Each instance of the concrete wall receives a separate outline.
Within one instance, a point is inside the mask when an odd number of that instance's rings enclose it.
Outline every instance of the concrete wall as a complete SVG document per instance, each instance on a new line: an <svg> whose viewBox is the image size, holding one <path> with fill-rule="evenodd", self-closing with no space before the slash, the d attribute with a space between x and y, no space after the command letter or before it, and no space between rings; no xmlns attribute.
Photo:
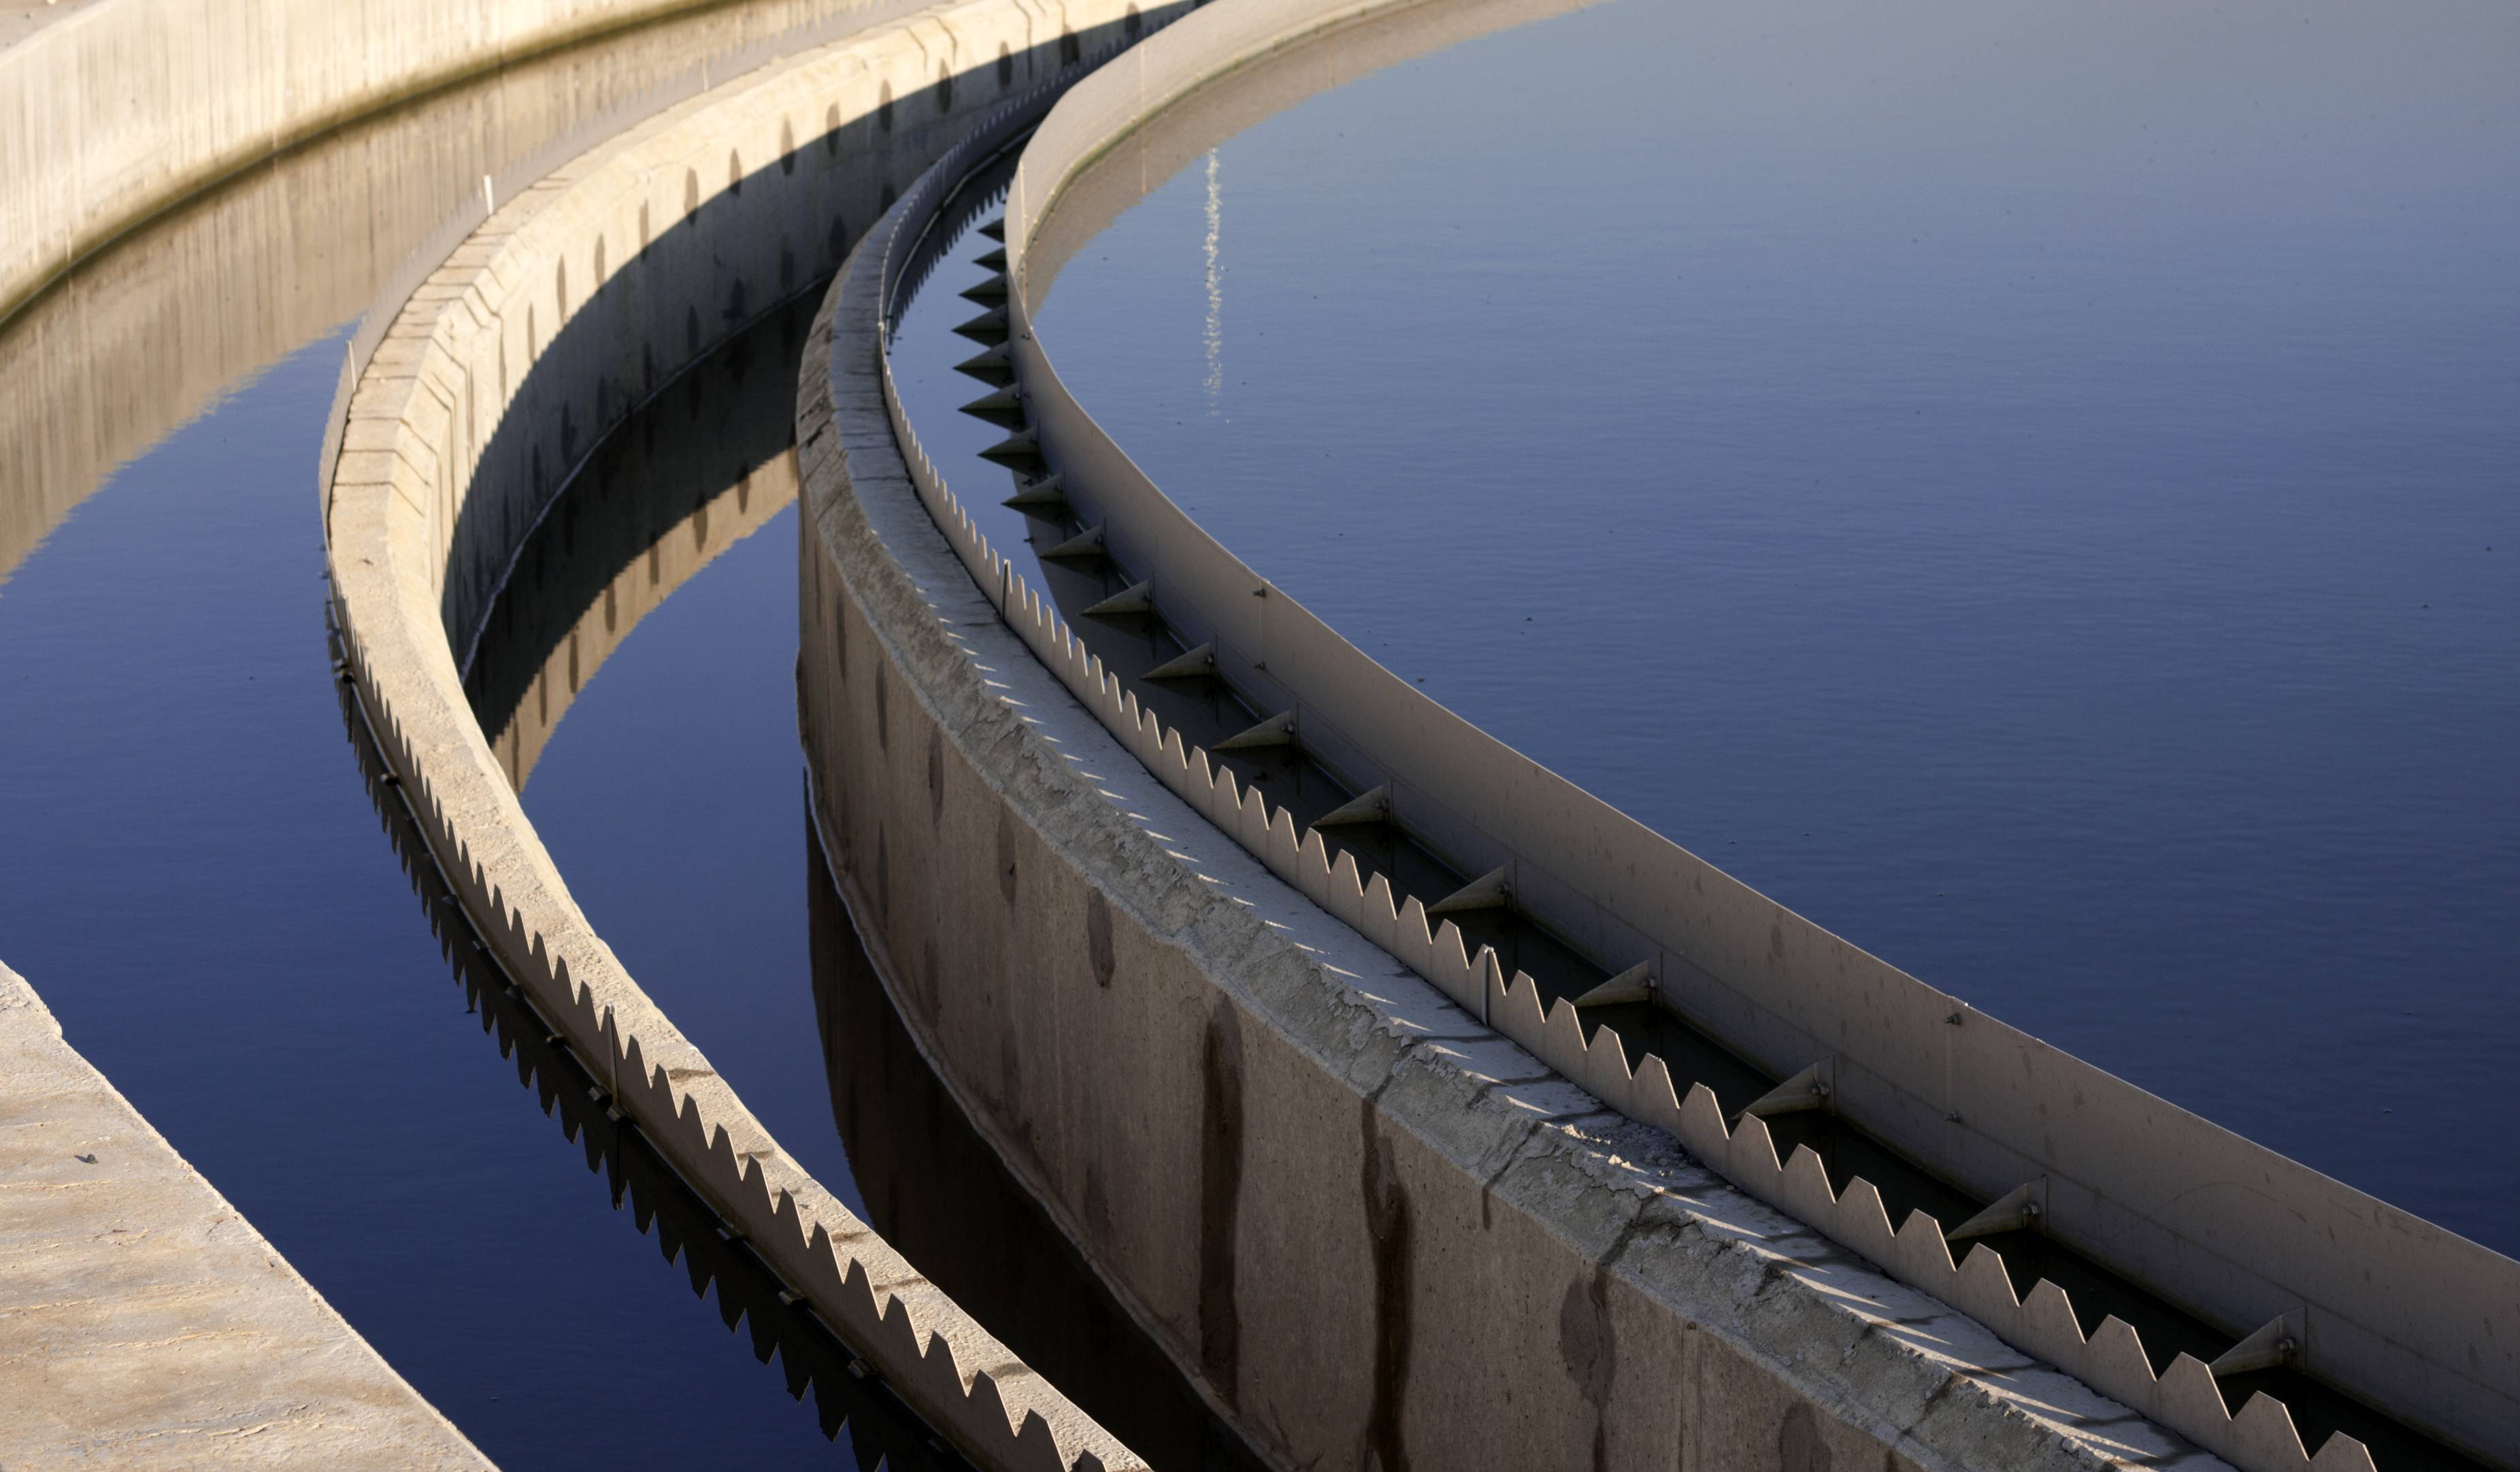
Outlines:
<svg viewBox="0 0 2520 1472"><path fill-rule="evenodd" d="M1153 777L1040 661L966 568L914 484L886 407L877 349L879 272L870 244L832 290L799 386L801 692L817 825L878 974L965 1107L1143 1324L1242 1432L1282 1465L1319 1467L2047 1468L2218 1463L1722 1183L1659 1132L1626 1120L1495 1033L1268 870Z"/></svg>
<svg viewBox="0 0 2520 1472"><path fill-rule="evenodd" d="M132 1469L425 1469L435 1472L485 1472L490 1463L402 1379L63 1037L59 1023L22 977L0 964L0 1464L20 1472L73 1465Z"/></svg>
<svg viewBox="0 0 2520 1472"><path fill-rule="evenodd" d="M84 256L173 204L281 151L367 113L501 67L611 31L708 9L726 9L758 35L794 21L801 5L734 5L722 0L102 0L0 52L0 323Z"/></svg>
<svg viewBox="0 0 2520 1472"><path fill-rule="evenodd" d="M900 189L974 116L1058 68L1062 55L1115 41L1143 26L1126 0L963 0L747 75L629 130L502 205L412 296L359 379L329 491L328 552L352 677L433 854L491 950L637 1124L797 1292L878 1365L899 1391L984 1466L1144 1465L1000 1346L780 1149L734 1091L642 993L570 899L465 701L457 664L548 502L601 437L674 373L831 269Z"/></svg>
<svg viewBox="0 0 2520 1472"><path fill-rule="evenodd" d="M352 319L450 210L529 153L683 72L696 57L717 55L868 7L859 0L750 0L681 12L562 50L500 65L492 71L342 125L169 207L92 254L0 324L0 581L87 493L236 380ZM0 119L22 105L4 90L35 61L0 53ZM0 206L0 246L30 245L14 208ZM160 118L180 147L179 118ZM54 160L67 173L80 159Z"/></svg>

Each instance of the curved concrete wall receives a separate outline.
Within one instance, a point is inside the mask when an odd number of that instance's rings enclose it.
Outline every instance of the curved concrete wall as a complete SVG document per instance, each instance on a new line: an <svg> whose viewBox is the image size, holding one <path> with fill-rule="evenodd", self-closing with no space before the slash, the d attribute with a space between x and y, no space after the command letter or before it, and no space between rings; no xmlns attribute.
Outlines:
<svg viewBox="0 0 2520 1472"><path fill-rule="evenodd" d="M532 528L588 450L674 373L836 265L855 235L951 138L1010 92L1056 72L1063 56L1137 32L1141 19L1122 0L963 0L750 74L640 124L505 203L404 305L358 383L328 489L328 558L352 678L430 850L489 950L606 1088L608 1103L635 1122L773 1269L882 1369L897 1390L984 1466L1144 1465L1011 1356L786 1155L700 1053L652 1004L575 907L467 705L457 667Z"/></svg>
<svg viewBox="0 0 2520 1472"><path fill-rule="evenodd" d="M1028 330L1057 256L1032 269L1035 247L1077 248L1101 220L1061 224L1062 202L1102 172L1120 196L1207 140L1168 140L1148 121L1252 59L1358 14L1357 0L1246 0L1201 15L1068 95L1029 146L1009 195L1012 353L1039 445L1078 509L1189 643L1212 642L1219 664L1267 710L1292 711L1306 747L1364 786L1386 785L1392 813L1470 874L1502 871L1516 903L1617 971L1641 963L1662 1004L1780 1079L1819 1069L1830 1110L1985 1200L2033 1200L2040 1228L2230 1334L2264 1340L2340 1388L2475 1454L2520 1460L2520 1265L2282 1157L1981 1013L1811 923L1487 736L1387 671L1217 543L1157 489L1058 379L1049 344ZM1991 1247L1945 1243L1943 1224L1920 1212L1895 1225L1868 1182L1837 1188L1808 1146L1782 1160L1760 1119L1731 1125L1703 1085L1680 1095L1658 1059L1630 1055L1607 1028L1590 1040L1573 1006L1462 948L1449 923L1430 928L1421 905L1360 884L1356 869L1262 804L1240 829L1275 871L1389 946L1416 970L1630 1115L1669 1130L1703 1160L1910 1283L1965 1308L2007 1339L2257 1472L2370 1463L2351 1437L2305 1449L2286 1407L2252 1394L2234 1415L2206 1361L2182 1354L2158 1366L2125 1320L2087 1321L2052 1277L2017 1292ZM1193 806L1211 785L1203 755L1173 750L1133 705L1105 699L1102 713ZM967 546L967 560L987 576L986 549Z"/></svg>
<svg viewBox="0 0 2520 1472"><path fill-rule="evenodd" d="M1344 1468L1429 1466L2054 1468L2171 1462L2202 1471L2220 1464L1721 1182L1657 1131L1626 1120L1481 1023L1237 846L1218 825L1238 816L1168 791L1076 696L1097 672L1007 567L976 582L956 550L972 532L894 428L879 346L884 276L871 240L832 290L799 387L797 440L806 524L800 577L802 718L818 830L879 976L957 1098L1132 1313L1245 1436L1282 1465ZM880 231L914 230L950 181L931 177L903 199Z"/></svg>
<svg viewBox="0 0 2520 1472"><path fill-rule="evenodd" d="M689 71L695 57L718 57L864 9L861 0L746 0L675 14L527 60L500 62L491 72L344 124L179 202L92 254L11 316L0 312L0 582L83 497L235 380L353 319L457 203L477 196L481 180ZM10 92L39 62L0 52L0 118L14 117L26 98ZM0 245L24 245L18 213L0 209ZM66 174L80 165L75 157L54 160ZM159 121L182 133L171 112Z"/></svg>
<svg viewBox="0 0 2520 1472"><path fill-rule="evenodd" d="M287 148L360 116L499 67L614 30L702 10L728 9L754 37L851 6L695 0L103 0L0 53L0 323L86 255L173 204Z"/></svg>

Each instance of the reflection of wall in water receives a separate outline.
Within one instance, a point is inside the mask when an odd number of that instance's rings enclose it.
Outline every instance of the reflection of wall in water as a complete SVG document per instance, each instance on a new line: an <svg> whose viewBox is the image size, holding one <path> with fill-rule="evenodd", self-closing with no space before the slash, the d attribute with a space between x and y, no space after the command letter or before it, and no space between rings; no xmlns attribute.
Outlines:
<svg viewBox="0 0 2520 1472"><path fill-rule="evenodd" d="M1198 1399L1158 1346L1146 1336L972 1125L922 1056L886 994L831 876L808 816L806 842L814 996L836 1123L872 1225L954 1300L973 1307L993 1333L1132 1449L1167 1472L1265 1466Z"/></svg>
<svg viewBox="0 0 2520 1472"><path fill-rule="evenodd" d="M202 409L222 389L358 315L383 281L443 218L479 193L480 182L573 126L630 99L708 54L851 8L838 0L757 0L636 29L516 67L358 121L283 155L184 206L85 264L0 327L0 582L106 476Z"/></svg>
<svg viewBox="0 0 2520 1472"><path fill-rule="evenodd" d="M608 437L554 504L525 545L486 619L466 674L466 693L511 784L520 793L541 752L581 688L641 620L725 550L761 527L795 500L792 378L819 292L808 291L690 370Z"/></svg>
<svg viewBox="0 0 2520 1472"><path fill-rule="evenodd" d="M678 1265L698 1296L715 1295L718 1316L731 1331L742 1325L754 1358L766 1365L775 1358L791 1396L812 1396L826 1437L845 1429L856 1464L921 1472L969 1472L970 1463L936 1441L934 1434L878 1381L850 1371L858 1353L833 1335L737 1234L728 1234L719 1214L697 1194L641 1132L611 1108L606 1094L541 1014L477 945L417 828L347 685L337 687L347 734L369 793L427 919L481 1026L582 1157L589 1170L603 1176L616 1211L626 1204L635 1229L652 1236L666 1265Z"/></svg>

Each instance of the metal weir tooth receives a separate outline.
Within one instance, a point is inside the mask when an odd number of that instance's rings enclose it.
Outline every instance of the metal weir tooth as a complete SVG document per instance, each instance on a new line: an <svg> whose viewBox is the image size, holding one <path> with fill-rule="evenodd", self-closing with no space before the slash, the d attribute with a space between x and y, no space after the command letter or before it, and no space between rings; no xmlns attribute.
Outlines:
<svg viewBox="0 0 2520 1472"><path fill-rule="evenodd" d="M992 383L1004 384L1012 381L1013 370L1008 348L1002 341L956 365L957 371Z"/></svg>
<svg viewBox="0 0 2520 1472"><path fill-rule="evenodd" d="M1640 961L1571 1000L1576 1007L1602 1006L1648 1001L1652 998L1655 986L1650 961Z"/></svg>
<svg viewBox="0 0 2520 1472"><path fill-rule="evenodd" d="M1000 247L992 249L975 258L973 264L981 269L1003 274L1008 266L1008 258L1004 247Z"/></svg>
<svg viewBox="0 0 2520 1472"><path fill-rule="evenodd" d="M961 406L961 412L1005 425L1019 426L1025 423L1022 392L1019 387L1009 385Z"/></svg>
<svg viewBox="0 0 2520 1472"><path fill-rule="evenodd" d="M1426 915L1433 916L1506 909L1509 907L1511 890L1508 869L1500 867L1426 908Z"/></svg>
<svg viewBox="0 0 2520 1472"><path fill-rule="evenodd" d="M1292 709L1270 717L1235 736L1215 743L1214 750L1225 751L1288 746L1295 743L1298 718Z"/></svg>
<svg viewBox="0 0 2520 1472"><path fill-rule="evenodd" d="M1217 672L1213 643L1204 643L1146 672L1142 679L1151 682L1183 681L1213 677Z"/></svg>
<svg viewBox="0 0 2520 1472"><path fill-rule="evenodd" d="M1830 1068L1827 1060L1809 1066L1749 1104L1741 1112L1742 1116L1762 1118L1826 1108L1830 1095Z"/></svg>
<svg viewBox="0 0 2520 1472"><path fill-rule="evenodd" d="M1009 316L1006 307L1001 305L956 327L953 332L981 343L1003 343L1009 336Z"/></svg>
<svg viewBox="0 0 2520 1472"><path fill-rule="evenodd" d="M1079 559L1105 556L1104 526L1098 524L1037 555L1044 560L1062 559Z"/></svg>
<svg viewBox="0 0 2520 1472"><path fill-rule="evenodd" d="M2044 1177L2015 1188L1947 1233L1946 1240L1957 1243L2010 1231L2039 1228L2046 1216L2047 1181Z"/></svg>
<svg viewBox="0 0 2520 1472"><path fill-rule="evenodd" d="M1002 505L1018 510L1054 514L1064 512L1068 506L1058 474L1051 473L1026 482L1015 494L1005 499Z"/></svg>
<svg viewBox="0 0 2520 1472"><path fill-rule="evenodd" d="M979 452L983 458L1012 466L1018 466L1039 460L1038 432L1028 427L1016 430L1005 439Z"/></svg>
<svg viewBox="0 0 2520 1472"><path fill-rule="evenodd" d="M1003 217L984 223L977 227L979 233L991 239L1003 242L1005 238L1005 229Z"/></svg>
<svg viewBox="0 0 2520 1472"><path fill-rule="evenodd" d="M2294 1314L2274 1318L2240 1341L2212 1361L2209 1368L2218 1379L2294 1362L2299 1358L2301 1339Z"/></svg>
<svg viewBox="0 0 2520 1472"><path fill-rule="evenodd" d="M960 294L965 298L979 303L990 303L1003 302L1009 296L1008 280L1002 272L963 290Z"/></svg>
<svg viewBox="0 0 2520 1472"><path fill-rule="evenodd" d="M1104 599L1083 610L1085 616L1105 617L1149 613L1154 609L1151 597L1153 584L1151 579L1140 581L1124 591Z"/></svg>
<svg viewBox="0 0 2520 1472"><path fill-rule="evenodd" d="M1391 807L1388 783L1382 783L1335 808L1313 822L1314 829L1372 825L1391 821Z"/></svg>

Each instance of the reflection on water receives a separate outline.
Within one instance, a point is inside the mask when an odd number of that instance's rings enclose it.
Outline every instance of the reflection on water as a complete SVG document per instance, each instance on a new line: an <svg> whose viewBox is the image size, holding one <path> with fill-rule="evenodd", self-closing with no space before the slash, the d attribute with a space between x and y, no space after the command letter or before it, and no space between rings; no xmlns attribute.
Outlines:
<svg viewBox="0 0 2520 1472"><path fill-rule="evenodd" d="M821 290L811 290L701 362L601 444L532 535L490 612L467 680L474 710L519 789L531 775L527 815L608 944L798 1159L988 1328L1128 1444L1165 1468L1251 1464L1000 1165L926 1066L882 994L815 852L800 877L793 844L800 768L794 726L795 591L793 374Z"/></svg>
<svg viewBox="0 0 2520 1472"><path fill-rule="evenodd" d="M1386 663L1494 733L1824 924L1999 1015L2276 1148L2505 1251L2520 1249L2520 1137L2439 1128L2490 1096L2520 1031L2511 957L2520 882L2520 686L2508 678L2520 603L2520 184L2506 143L2520 133L2520 15L2460 0L2379 13L2336 4L2041 11L1958 0L1894 13L1823 0L1741 10L1623 0L1358 79L1248 129L1216 150L1233 205L1214 251L1204 154L1148 159L1146 200L1074 250L1039 322L1072 389L1162 485L1239 554ZM1212 282L1232 305L1221 395L1207 387Z"/></svg>
<svg viewBox="0 0 2520 1472"><path fill-rule="evenodd" d="M830 1107L849 1155L871 1224L1014 1352L1135 1451L1165 1472L1264 1466L1196 1396L1004 1165L929 1067L882 986L829 872L808 813L807 860L816 1012L830 1076Z"/></svg>
<svg viewBox="0 0 2520 1472"><path fill-rule="evenodd" d="M635 1230L652 1237L665 1264L681 1266L696 1296L714 1295L722 1324L746 1335L754 1358L765 1366L776 1360L787 1393L802 1402L810 1393L820 1435L846 1443L858 1466L960 1472L969 1466L864 1367L855 1353L788 1293L784 1283L685 1182L639 1131L599 1100L606 1094L528 999L480 948L454 893L444 884L418 825L381 755L349 685L339 684L341 714L371 798L472 1012L566 1140L579 1145L589 1171L603 1177L614 1214L627 1204Z"/></svg>
<svg viewBox="0 0 2520 1472"><path fill-rule="evenodd" d="M0 328L0 954L40 987L68 1036L387 1360L495 1461L513 1468L822 1463L835 1455L815 1417L790 1408L781 1380L745 1360L595 1191L556 1162L545 1125L500 1056L448 1024L453 997L369 806L341 772L339 719L320 637L322 561L312 470L343 351L338 328L440 218L512 158L771 21L836 7L772 0L711 9L522 66L336 131L252 170L104 252ZM787 909L798 1033L811 1039L800 895ZM809 1040L797 1094L826 1122L819 1060ZM777 832L792 834L793 766L788 765ZM669 911L681 895L651 889L649 910Z"/></svg>
<svg viewBox="0 0 2520 1472"><path fill-rule="evenodd" d="M641 621L716 558L770 522L796 499L792 389L795 368L820 293L810 290L693 368L600 445L526 541L490 610L465 672L468 701L514 786L520 793L558 724L585 685Z"/></svg>
<svg viewBox="0 0 2520 1472"><path fill-rule="evenodd" d="M600 116L708 55L850 7L835 0L754 0L645 24L596 42L520 63L329 132L246 172L111 246L0 326L0 584L64 515L111 474L249 374L334 331L368 308L373 292L424 238L494 175L585 119ZM311 485L312 451L296 475Z"/></svg>

